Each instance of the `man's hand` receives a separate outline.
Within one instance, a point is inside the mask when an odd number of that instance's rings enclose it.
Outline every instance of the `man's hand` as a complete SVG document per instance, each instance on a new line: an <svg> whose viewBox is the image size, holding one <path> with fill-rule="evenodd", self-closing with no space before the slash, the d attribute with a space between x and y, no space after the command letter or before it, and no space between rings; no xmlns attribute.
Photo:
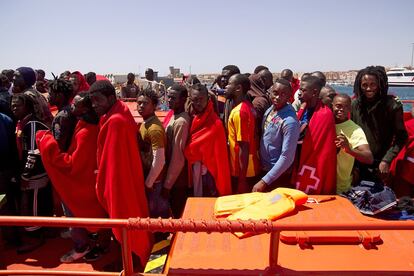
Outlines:
<svg viewBox="0 0 414 276"><path fill-rule="evenodd" d="M345 135L341 134L338 134L335 140L335 144L337 148L342 148L348 153L352 151L350 147L349 141L348 140Z"/></svg>
<svg viewBox="0 0 414 276"><path fill-rule="evenodd" d="M253 187L252 192L264 192L267 186L267 184L262 180L258 181Z"/></svg>
<svg viewBox="0 0 414 276"><path fill-rule="evenodd" d="M389 172L390 167L389 163L385 162L386 161L381 161L379 165L379 170L381 174L388 174Z"/></svg>

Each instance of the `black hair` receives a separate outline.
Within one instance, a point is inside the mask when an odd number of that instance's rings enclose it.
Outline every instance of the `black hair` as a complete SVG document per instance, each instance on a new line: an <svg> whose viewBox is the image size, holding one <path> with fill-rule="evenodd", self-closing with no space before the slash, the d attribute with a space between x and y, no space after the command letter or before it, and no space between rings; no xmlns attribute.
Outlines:
<svg viewBox="0 0 414 276"><path fill-rule="evenodd" d="M187 81L190 85L195 85L193 84L201 83L199 79L195 76L191 76Z"/></svg>
<svg viewBox="0 0 414 276"><path fill-rule="evenodd" d="M66 80L62 78L56 78L55 76L55 79L48 82L48 86L51 92L60 93L61 93L66 97L64 98L68 99L72 96L73 90L73 86L71 82Z"/></svg>
<svg viewBox="0 0 414 276"><path fill-rule="evenodd" d="M229 75L240 74L240 69L235 65L228 65L224 67L223 66L222 71L227 70L225 71L230 71L231 74Z"/></svg>
<svg viewBox="0 0 414 276"><path fill-rule="evenodd" d="M208 90L205 85L201 84L202 83L198 83L193 85L192 85L190 89L190 93L194 90L196 90L202 93L203 94L204 94L208 97L209 97Z"/></svg>
<svg viewBox="0 0 414 276"><path fill-rule="evenodd" d="M5 87L6 84L10 82L6 75L2 73L0 75L0 87Z"/></svg>
<svg viewBox="0 0 414 276"><path fill-rule="evenodd" d="M95 82L96 82L96 73L94 72L89 72L84 75L84 76L88 84L91 85Z"/></svg>
<svg viewBox="0 0 414 276"><path fill-rule="evenodd" d="M311 76L315 76L315 77L319 78L322 87L326 85L326 77L324 73L320 71L315 71L311 73Z"/></svg>
<svg viewBox="0 0 414 276"><path fill-rule="evenodd" d="M362 100L361 103L364 99L364 98L361 86L362 78L365 75L371 75L375 77L377 79L379 92L379 97L384 100L387 96L388 92L388 80L385 69L383 66L368 66L357 73L354 84L354 93L356 97L357 98Z"/></svg>
<svg viewBox="0 0 414 276"><path fill-rule="evenodd" d="M170 90L173 90L179 92L181 98L187 98L188 96L188 91L186 87L182 85L178 84L173 84L170 88Z"/></svg>
<svg viewBox="0 0 414 276"><path fill-rule="evenodd" d="M273 75L268 69L264 69L259 72L259 76L261 76L263 78L270 79L272 82L273 84Z"/></svg>
<svg viewBox="0 0 414 276"><path fill-rule="evenodd" d="M242 74L237 74L233 76L232 76L235 80L235 85L241 85L243 94L246 94L250 89L250 81L248 77L246 75Z"/></svg>
<svg viewBox="0 0 414 276"><path fill-rule="evenodd" d="M254 74L256 74L263 70L269 70L269 68L263 65L258 65L254 70Z"/></svg>
<svg viewBox="0 0 414 276"><path fill-rule="evenodd" d="M128 73L127 76L127 78L134 77L135 79L135 74L133 73Z"/></svg>
<svg viewBox="0 0 414 276"><path fill-rule="evenodd" d="M89 93L100 93L107 97L112 96L116 97L116 94L114 86L107 80L101 80L94 83L93 83L89 90Z"/></svg>
<svg viewBox="0 0 414 276"><path fill-rule="evenodd" d="M157 106L159 102L159 98L157 94L154 90L150 89L146 89L139 91L137 95L137 98L141 96L148 97L151 101L155 107Z"/></svg>
<svg viewBox="0 0 414 276"><path fill-rule="evenodd" d="M145 72L148 72L154 74L154 72L152 68L147 68Z"/></svg>
<svg viewBox="0 0 414 276"><path fill-rule="evenodd" d="M274 84L278 83L280 84L288 87L291 93L292 93L292 90L291 83L287 80L283 78L279 78L275 80Z"/></svg>
<svg viewBox="0 0 414 276"><path fill-rule="evenodd" d="M285 69L281 71L281 78L282 78L286 79L287 77L292 78L293 78L293 71L289 69ZM283 76L284 75L286 76Z"/></svg>
<svg viewBox="0 0 414 276"><path fill-rule="evenodd" d="M62 78L66 77L71 75L71 72L67 70L65 71L62 73L61 73L59 77Z"/></svg>
<svg viewBox="0 0 414 276"><path fill-rule="evenodd" d="M90 98L90 96L88 92L81 92L76 95L81 97L81 99L79 100L82 104L87 110L87 112L81 116L81 119L88 123L95 124L95 125L99 123L99 117L95 111L92 106L92 102Z"/></svg>
<svg viewBox="0 0 414 276"><path fill-rule="evenodd" d="M25 107L29 112L34 114L34 103L35 101L34 96L24 93L14 93L12 96L12 101L15 100L21 100L23 103Z"/></svg>
<svg viewBox="0 0 414 276"><path fill-rule="evenodd" d="M337 97L345 99L347 99L351 105L352 100L350 96L348 94L342 93L338 93L340 94L336 94L335 97L335 98Z"/></svg>
<svg viewBox="0 0 414 276"><path fill-rule="evenodd" d="M12 82L14 74L14 70L10 69L6 69L1 72L1 73L5 75L6 75L10 82Z"/></svg>
<svg viewBox="0 0 414 276"><path fill-rule="evenodd" d="M302 81L308 77L312 75L309 73L303 73L301 76L301 81Z"/></svg>
<svg viewBox="0 0 414 276"><path fill-rule="evenodd" d="M304 78L302 81L303 82L309 83L312 89L317 89L319 92L323 86L321 81L320 78L316 77L317 76L310 75L310 76Z"/></svg>
<svg viewBox="0 0 414 276"><path fill-rule="evenodd" d="M43 79L45 76L45 71L41 69L37 69L35 70L37 74L38 75L42 76Z"/></svg>

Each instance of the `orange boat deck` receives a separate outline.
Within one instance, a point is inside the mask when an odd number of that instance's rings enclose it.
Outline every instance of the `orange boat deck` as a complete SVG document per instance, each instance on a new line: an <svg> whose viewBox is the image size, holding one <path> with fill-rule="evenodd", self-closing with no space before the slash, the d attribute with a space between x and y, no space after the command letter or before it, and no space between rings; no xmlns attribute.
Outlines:
<svg viewBox="0 0 414 276"><path fill-rule="evenodd" d="M0 245L0 269L15 270L38 270L47 269L73 271L104 271L104 266L114 260L119 250L113 244L111 247L110 253L106 254L100 259L94 262L87 263L81 259L73 263L65 264L60 262L60 257L67 252L72 249L73 244L71 239L64 239L60 238L47 239L45 244L38 249L32 252L24 254L17 254L15 248L5 248Z"/></svg>
<svg viewBox="0 0 414 276"><path fill-rule="evenodd" d="M332 275L354 274L377 275L414 275L414 230L382 231L374 231L304 231L290 232L282 231L280 236L281 240L297 236L299 241L308 239L313 236L327 236L330 242L310 244L304 242L304 246L286 244L282 241L278 242L278 265L275 271L269 271L269 249L271 241L270 234L263 234L240 240L230 233L178 233L172 245L168 259L166 272L170 275L257 275L269 273L288 275L319 274ZM316 225L319 223L383 221L364 216L346 199L335 196L335 200L314 204L308 203L298 208L298 212L277 221L284 223L312 223ZM182 218L206 219L213 219L214 199L208 198L189 198ZM381 242L369 248L357 242L346 242L348 236L359 236L376 241L380 236ZM317 200L324 196L316 196Z"/></svg>
<svg viewBox="0 0 414 276"><path fill-rule="evenodd" d="M214 198L189 198L182 220L140 219L120 219L114 220L100 219L6 217L0 218L0 225L47 225L51 226L70 225L78 227L89 225L95 227L121 227L125 229L147 229L151 231L185 231L176 235L168 257L165 272L172 275L201 275L205 274L224 275L273 275L277 274L290 275L300 275L304 274L319 275L359 274L368 275L414 275L414 222L394 222L375 219L363 216L345 199L340 197L314 196L320 203L308 203L297 208L295 212L273 223L267 222L231 222L224 220L217 221L213 217ZM46 245L30 255L16 255L13 250L0 248L0 269L9 269L0 273L2 275L38 275L44 270L54 268L57 274L68 275L79 274L83 271L82 275L119 275L116 273L101 272L104 264L113 260L117 252L114 250L99 261L92 264L79 262L71 264L62 264L58 262L60 256L71 248L71 242L60 239L51 239ZM241 230L271 233L273 234L262 234L240 240L231 233L221 233ZM29 269L36 272L26 273L12 270ZM128 250L124 245L123 253L128 254ZM320 199L332 199L323 203ZM69 269L77 273L68 274ZM53 271L47 275L55 275Z"/></svg>

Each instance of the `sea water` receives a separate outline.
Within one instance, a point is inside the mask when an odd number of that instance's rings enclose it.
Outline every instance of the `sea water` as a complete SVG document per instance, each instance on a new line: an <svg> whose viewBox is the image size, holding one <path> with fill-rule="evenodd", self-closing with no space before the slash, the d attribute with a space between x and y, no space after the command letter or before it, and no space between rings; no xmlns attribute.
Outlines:
<svg viewBox="0 0 414 276"><path fill-rule="evenodd" d="M388 94L398 96L399 99L404 100L414 100L414 87L389 87L389 91ZM345 86L333 85L332 87L339 93L345 93L351 96L353 95L353 86ZM404 104L404 111L410 111L411 107L411 104Z"/></svg>

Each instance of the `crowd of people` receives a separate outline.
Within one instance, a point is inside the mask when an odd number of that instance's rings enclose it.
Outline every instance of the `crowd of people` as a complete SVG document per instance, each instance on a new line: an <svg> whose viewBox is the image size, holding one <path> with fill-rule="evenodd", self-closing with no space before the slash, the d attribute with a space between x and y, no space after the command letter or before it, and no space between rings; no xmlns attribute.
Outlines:
<svg viewBox="0 0 414 276"><path fill-rule="evenodd" d="M45 72L27 67L2 71L0 91L0 193L6 194L7 202L2 212L9 215L42 216L61 215L79 217L114 218L147 217L180 218L188 196L213 197L239 193L266 192L278 187L288 187L298 189L310 194L342 194L363 180L375 182L392 187L398 196L414 196L413 160L410 154L414 145L414 119L404 122L402 103L389 93L385 68L378 66L370 66L359 71L355 81L353 97L339 93L326 84L325 75L319 71L304 74L298 79L289 68L282 71L279 78L275 80L267 67L260 65L251 73L242 74L236 65L226 65L211 87L201 84L197 77L190 77L166 89L154 80L153 69L146 70L146 78L138 83L131 72L119 94L108 80L100 79L92 72L85 74L66 71L50 80L45 80ZM73 239L73 249L59 259L66 264L82 258L88 261L95 260L108 251L111 237L119 241L121 236L120 230L73 228L61 233ZM45 230L38 227L12 228L3 228L3 235L9 243L15 244L19 253L29 252L44 243ZM149 257L153 241L164 238L162 234L153 235L146 231L132 231L131 245L137 270L142 271ZM123 98L136 98L138 112L144 120L138 127ZM169 109L163 121L155 115L161 98L166 99ZM224 95L225 101L217 100Z"/></svg>

